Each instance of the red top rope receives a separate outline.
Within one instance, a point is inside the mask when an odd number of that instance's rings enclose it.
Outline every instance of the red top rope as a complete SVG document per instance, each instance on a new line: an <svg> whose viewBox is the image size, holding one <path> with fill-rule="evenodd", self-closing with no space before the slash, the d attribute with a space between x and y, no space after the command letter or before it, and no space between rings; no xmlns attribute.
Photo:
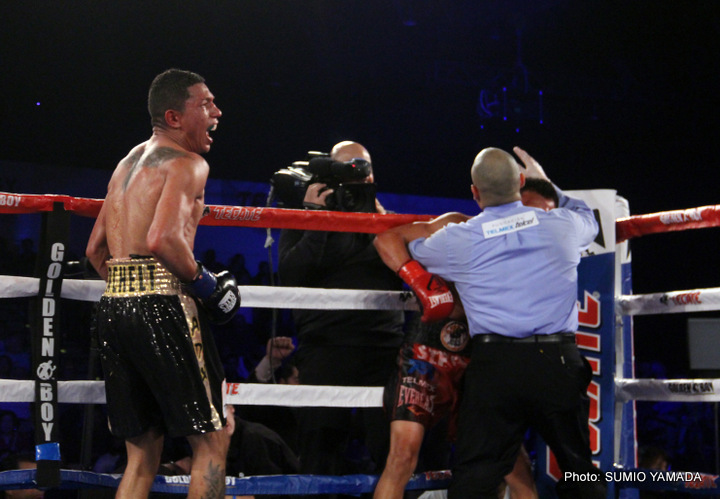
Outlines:
<svg viewBox="0 0 720 499"><path fill-rule="evenodd" d="M378 233L393 227L417 221L427 221L433 219L433 215L381 214L336 212L317 210L302 210L273 208L209 205L209 213L201 219L200 225L315 230L349 232ZM53 210L54 203L62 203L65 210L87 217L97 217L103 203L102 199L79 198L63 195L40 195L18 194L0 192L0 213L13 214L33 213Z"/></svg>
<svg viewBox="0 0 720 499"><path fill-rule="evenodd" d="M619 243L632 238L649 234L720 226L720 205L714 205L694 208L621 218L616 221L616 242Z"/></svg>
<svg viewBox="0 0 720 499"><path fill-rule="evenodd" d="M208 205L210 212L200 220L200 225L335 231L373 233L378 233L393 227L417 221L427 221L433 219L433 215L379 214L336 212L327 211L214 205ZM616 221L616 242L620 243L629 239L649 234L720 226L720 205L702 207L621 218ZM33 213L52 210L55 203L62 203L65 210L87 217L97 217L103 202L102 199L79 198L63 195L40 195L18 194L0 192L0 213L12 214Z"/></svg>

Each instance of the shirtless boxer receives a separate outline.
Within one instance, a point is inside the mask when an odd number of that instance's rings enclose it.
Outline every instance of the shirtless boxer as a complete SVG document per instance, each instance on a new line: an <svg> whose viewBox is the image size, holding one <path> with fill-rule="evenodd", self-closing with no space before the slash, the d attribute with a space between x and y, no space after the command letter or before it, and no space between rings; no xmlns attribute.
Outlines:
<svg viewBox="0 0 720 499"><path fill-rule="evenodd" d="M149 140L135 147L117 166L108 185L108 192L85 251L93 266L108 284L99 304L97 316L100 351L104 371L110 431L126 441L128 463L115 498L147 498L160 463L164 437L186 436L194 452L188 498L223 498L225 490L225 461L234 419L223 414L223 369L207 321L230 321L241 302L234 278L227 271L215 275L193 258L195 231L204 211L204 190L210 167L200 155L210 150L213 132L221 113L201 75L173 68L157 76L150 87L148 103L153 133Z"/></svg>
<svg viewBox="0 0 720 499"><path fill-rule="evenodd" d="M460 303L456 296L455 306L449 318L433 322L419 322L412 327L398 357L397 367L384 392L384 406L391 420L391 448L386 464L375 491L374 499L401 499L406 485L417 465L419 455L425 433L445 417L450 416L449 434L453 437L459 399L460 382L470 357L468 326ZM510 497L514 499L537 498L537 493L531 473L529 457L522 448L514 468L504 479L510 490ZM529 178L521 192L523 204L549 211L558 205L557 194L548 179L539 177ZM449 213L427 223L417 224L417 230L422 230L429 235L448 223L460 223L471 217L457 213ZM535 160L521 149L516 147L516 152L527 166ZM500 497L504 497L504 487L499 491Z"/></svg>

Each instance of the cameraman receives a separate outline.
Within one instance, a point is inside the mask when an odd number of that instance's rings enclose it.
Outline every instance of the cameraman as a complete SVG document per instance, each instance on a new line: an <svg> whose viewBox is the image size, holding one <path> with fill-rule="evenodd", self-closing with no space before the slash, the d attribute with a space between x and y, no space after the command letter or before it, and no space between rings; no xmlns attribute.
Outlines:
<svg viewBox="0 0 720 499"><path fill-rule="evenodd" d="M293 315L299 340L296 358L301 384L347 386L384 386L393 368L398 349L402 342L404 317L402 311L352 310L294 310ZM373 245L374 235L358 233L284 230L280 236L279 251L280 255L279 274L282 285L297 287L390 290L402 290L402 281L382 263ZM389 429L381 407L360 409L356 412L342 408L304 408L298 412L301 473L335 475L361 473L379 473L382 469L389 445ZM359 143L346 141L333 146L330 157L339 163L360 159L372 162L368 151ZM333 191L321 182L308 185L304 201L304 207L327 209L326 201ZM358 443L364 443L373 462L352 459L348 452L355 436L354 428L359 429ZM384 208L375 200L373 212L385 213ZM356 182L374 183L372 171L367 177Z"/></svg>

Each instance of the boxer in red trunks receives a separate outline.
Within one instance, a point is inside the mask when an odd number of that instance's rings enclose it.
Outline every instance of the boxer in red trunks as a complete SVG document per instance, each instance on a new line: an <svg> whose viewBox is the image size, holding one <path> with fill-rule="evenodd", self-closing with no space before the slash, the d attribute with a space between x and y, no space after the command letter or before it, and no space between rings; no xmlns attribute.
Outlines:
<svg viewBox="0 0 720 499"><path fill-rule="evenodd" d="M391 420L391 446L386 465L374 493L374 499L402 499L405 487L416 467L425 433L445 417L449 417L449 436L453 437L462 376L469 360L469 334L460 302L456 295L454 309L449 318L433 323L419 322L409 335L399 354L396 371L386 387L384 394L384 406ZM522 448L513 469L505 478L512 499L537 499L537 493L531 473L529 457ZM557 195L551 183L543 179L534 179L526 184L521 193L523 204L549 211L558 205ZM470 217L457 213L448 213L430 222L415 224L428 235L449 223L461 223ZM528 168L536 161L519 147L515 151ZM500 487L499 496L504 496L504 487Z"/></svg>

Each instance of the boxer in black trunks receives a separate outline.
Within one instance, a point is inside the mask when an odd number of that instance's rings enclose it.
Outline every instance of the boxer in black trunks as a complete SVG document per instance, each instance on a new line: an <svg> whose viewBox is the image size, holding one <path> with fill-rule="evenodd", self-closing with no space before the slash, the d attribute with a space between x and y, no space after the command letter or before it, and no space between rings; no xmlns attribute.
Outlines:
<svg viewBox="0 0 720 499"><path fill-rule="evenodd" d="M178 279L171 274L154 258L112 259L108 264L108 284L98 311L98 320L104 323L103 331L102 358L106 390L114 395L108 399L109 423L115 436L126 437L141 434L147 427L161 428L170 437L217 431L222 429L223 386L224 376L223 367L204 315L199 313L195 300L186 292Z"/></svg>
<svg viewBox="0 0 720 499"><path fill-rule="evenodd" d="M204 211L204 190L210 167L200 155L209 151L212 141L210 135L222 115L201 75L173 68L155 77L147 99L154 132L149 140L136 146L117 166L108 185L108 192L91 234L86 252L93 266L108 283L98 308L98 336L106 386L106 394L111 432L126 441L128 462L115 498L132 499L147 497L160 464L164 435L186 436L194 452L188 498L224 498L226 457L235 418L224 419L222 398L224 375L207 323L208 318L219 322L229 321L239 307L240 299L234 278L225 271L215 275L194 259L193 248L197 227Z"/></svg>

